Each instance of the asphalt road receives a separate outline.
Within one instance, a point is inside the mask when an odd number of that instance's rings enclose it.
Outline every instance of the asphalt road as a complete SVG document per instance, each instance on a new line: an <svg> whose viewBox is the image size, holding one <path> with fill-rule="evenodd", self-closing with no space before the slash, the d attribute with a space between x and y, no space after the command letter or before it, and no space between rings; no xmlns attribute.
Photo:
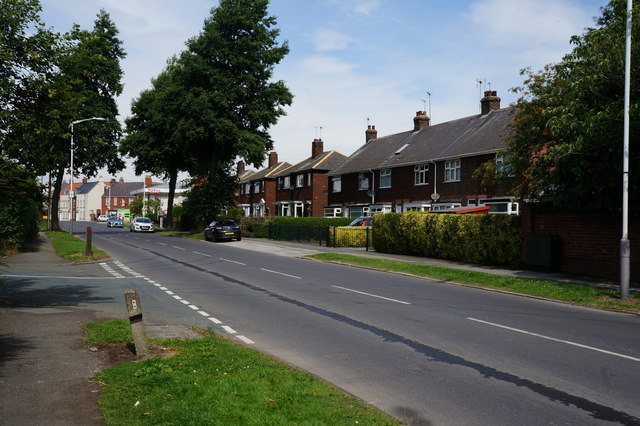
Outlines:
<svg viewBox="0 0 640 426"><path fill-rule="evenodd" d="M400 418L416 424L497 425L530 424L640 424L640 319L634 316L608 312L405 276L311 261L285 255L247 250L249 242L212 243L111 229L93 223L94 245L110 252L114 259L95 266L101 275L114 277L99 288L92 288L89 296L119 303L123 286L136 286L140 290L146 321L159 324L179 322L209 327L313 373Z"/></svg>

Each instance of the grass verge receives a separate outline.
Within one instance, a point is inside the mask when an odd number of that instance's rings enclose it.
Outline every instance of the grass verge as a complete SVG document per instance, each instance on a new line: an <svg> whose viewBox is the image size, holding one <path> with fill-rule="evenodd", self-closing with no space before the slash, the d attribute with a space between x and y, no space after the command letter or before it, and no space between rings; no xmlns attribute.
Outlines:
<svg viewBox="0 0 640 426"><path fill-rule="evenodd" d="M103 259L109 257L109 254L92 246L92 256L85 256L86 241L71 235L66 232L45 231L47 237L52 243L55 253L59 256L74 262L91 261Z"/></svg>
<svg viewBox="0 0 640 426"><path fill-rule="evenodd" d="M640 314L640 297L636 294L631 294L628 300L621 300L618 291L558 282L505 276L479 272L399 261L339 254L333 253L323 253L306 256L314 259L370 268L380 270L402 273L439 280L486 288L496 289L571 303L600 308L625 311Z"/></svg>
<svg viewBox="0 0 640 426"><path fill-rule="evenodd" d="M203 234L202 232L198 233L193 233L189 231L157 231L154 233L158 234L177 237L183 238L196 239L202 240L204 239Z"/></svg>
<svg viewBox="0 0 640 426"><path fill-rule="evenodd" d="M155 343L171 347L175 355L167 358L151 358L110 368L99 373L94 377L104 385L99 398L99 405L106 423L110 425L171 425L175 424L194 425L234 424L251 425L313 424L350 425L356 424L401 425L399 421L311 375L281 363L257 351L231 343L226 339L213 335L195 339L154 339ZM90 344L100 345L131 340L127 321L116 320L88 325Z"/></svg>

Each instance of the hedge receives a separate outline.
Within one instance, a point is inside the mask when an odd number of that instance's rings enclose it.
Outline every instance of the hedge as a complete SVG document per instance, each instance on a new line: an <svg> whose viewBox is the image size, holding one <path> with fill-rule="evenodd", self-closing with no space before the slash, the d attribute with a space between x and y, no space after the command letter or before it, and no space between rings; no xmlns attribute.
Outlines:
<svg viewBox="0 0 640 426"><path fill-rule="evenodd" d="M372 245L371 240L372 230L370 226L341 226L339 227L333 227L329 229L329 241L328 246L335 247L365 247L367 244L367 232L369 235L369 245Z"/></svg>
<svg viewBox="0 0 640 426"><path fill-rule="evenodd" d="M373 247L379 252L420 256L487 265L508 266L518 266L520 261L520 234L519 217L511 215L472 215L438 214L419 212L408 212L406 213L391 213L375 215L373 225Z"/></svg>

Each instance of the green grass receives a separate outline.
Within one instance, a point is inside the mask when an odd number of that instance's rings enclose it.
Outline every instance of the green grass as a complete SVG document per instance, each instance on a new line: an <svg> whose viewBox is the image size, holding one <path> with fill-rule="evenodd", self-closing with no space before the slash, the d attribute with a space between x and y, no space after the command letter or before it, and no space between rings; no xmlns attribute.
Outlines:
<svg viewBox="0 0 640 426"><path fill-rule="evenodd" d="M111 344L120 344L132 342L133 340L130 323L122 319L116 319L111 321L90 323L85 326L87 332L86 343L89 345L105 346Z"/></svg>
<svg viewBox="0 0 640 426"><path fill-rule="evenodd" d="M401 425L399 421L307 373L293 368L257 351L234 344L226 339L212 335L196 339L154 339L155 343L171 348L175 355L164 358L152 358L113 367L98 373L95 377L103 386L99 399L99 405L106 423L112 425L342 425L366 424L371 425ZM122 320L87 325L92 344L107 344L131 337L123 328L128 324Z"/></svg>
<svg viewBox="0 0 640 426"><path fill-rule="evenodd" d="M92 246L92 256L85 256L86 243L85 241L66 232L45 231L47 237L52 243L55 253L59 256L71 261L90 261L103 259L109 257L109 254Z"/></svg>
<svg viewBox="0 0 640 426"><path fill-rule="evenodd" d="M177 237L203 240L204 238L203 233L201 232L197 233L193 233L189 231L157 231L154 233L158 234Z"/></svg>
<svg viewBox="0 0 640 426"><path fill-rule="evenodd" d="M599 308L618 310L640 314L640 297L636 294L631 294L628 300L620 300L618 290L601 289L585 286L549 281L524 278L511 277L487 273L406 262L331 253L323 253L306 256L310 258L393 272L397 272L444 281L495 289Z"/></svg>

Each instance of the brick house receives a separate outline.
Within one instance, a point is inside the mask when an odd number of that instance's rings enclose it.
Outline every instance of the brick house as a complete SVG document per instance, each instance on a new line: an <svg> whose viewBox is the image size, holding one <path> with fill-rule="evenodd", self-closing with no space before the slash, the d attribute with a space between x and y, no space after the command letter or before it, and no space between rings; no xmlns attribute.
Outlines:
<svg viewBox="0 0 640 426"><path fill-rule="evenodd" d="M107 183L101 198L102 210L103 212L107 212L108 210L129 209L131 202L135 200L137 195L132 193L137 190L142 190L143 186L146 188L152 186L153 182L150 176L146 176L144 181L138 182L125 182L123 178L120 178L118 182L113 179Z"/></svg>
<svg viewBox="0 0 640 426"><path fill-rule="evenodd" d="M334 150L324 152L323 141L315 138L312 144L312 156L292 166L277 174L276 179L276 208L275 215L280 216L306 217L310 216L323 217L324 209L328 202L328 180L327 173L339 166L347 160L346 156Z"/></svg>
<svg viewBox="0 0 640 426"><path fill-rule="evenodd" d="M482 186L480 181L471 176L481 164L493 160L499 164L503 160L504 139L508 132L507 124L512 121L512 108L500 109L500 100L495 91L487 91L481 101L481 114L471 116L431 126L430 119L424 111L418 111L413 119L414 125L412 130L378 138L375 126L370 125L365 133L365 144L355 152L340 166L328 173L331 183L325 216L347 216L354 217L378 212L433 211L466 206L491 206L491 213L517 213L517 203L500 188L487 188Z"/></svg>
<svg viewBox="0 0 640 426"><path fill-rule="evenodd" d="M278 162L278 157L276 152L270 152L268 156L268 167L254 173L247 173L244 169L244 163L240 162L238 172L239 193L236 197L236 205L244 210L245 216L269 217L274 215L276 210L275 204L276 196L276 175L281 172L292 166L289 162Z"/></svg>

